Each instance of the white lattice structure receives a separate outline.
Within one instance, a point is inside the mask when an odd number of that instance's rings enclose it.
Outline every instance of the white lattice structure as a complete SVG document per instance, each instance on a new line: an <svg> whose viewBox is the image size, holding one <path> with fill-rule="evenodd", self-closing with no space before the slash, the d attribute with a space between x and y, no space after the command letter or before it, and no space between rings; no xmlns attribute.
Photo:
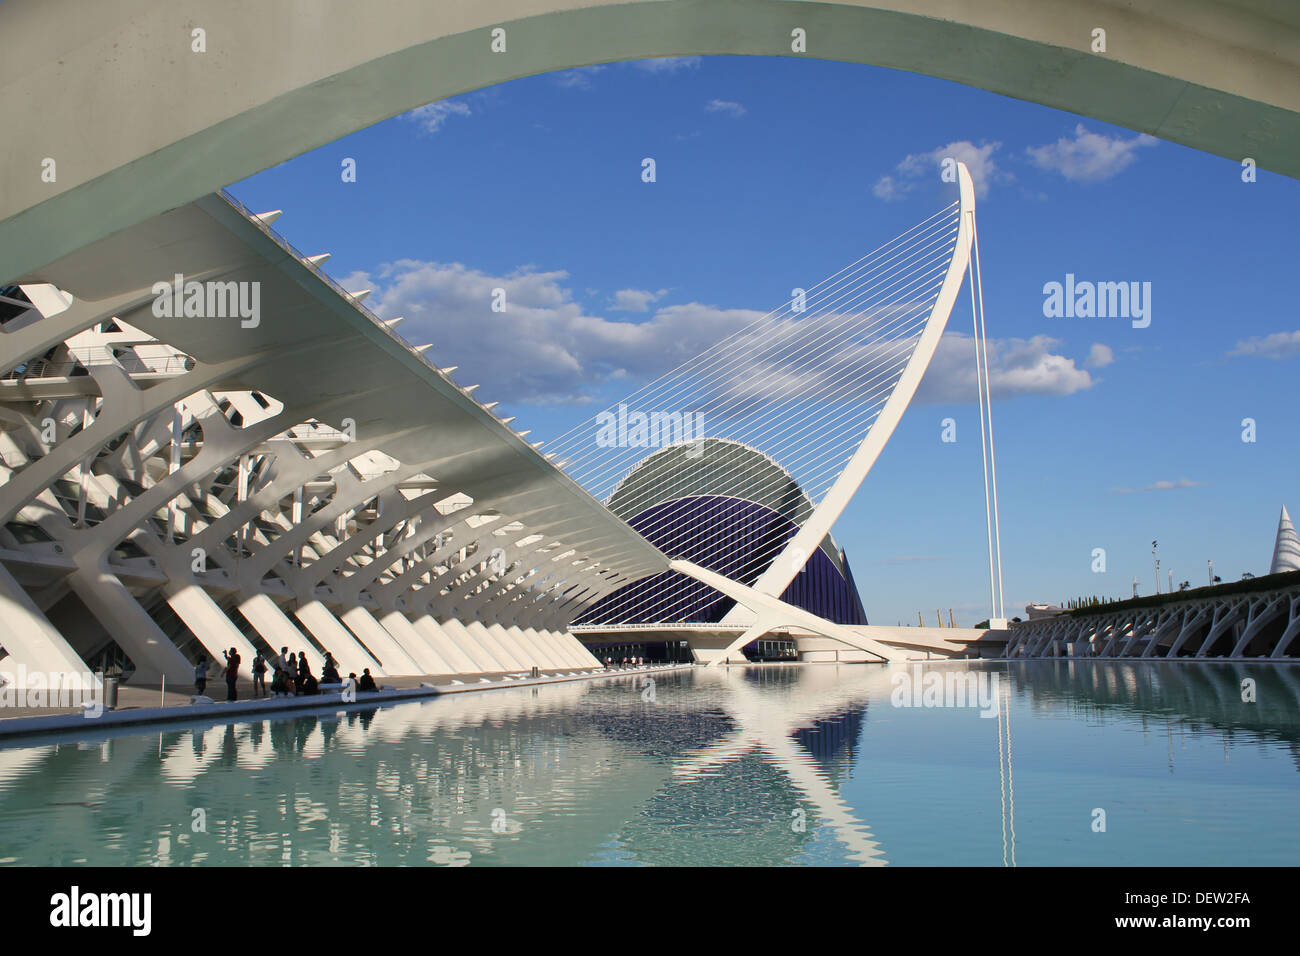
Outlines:
<svg viewBox="0 0 1300 956"><path fill-rule="evenodd" d="M961 165L958 201L818 288L815 310L706 350L674 384L707 399L710 415L783 457L812 489L792 538L760 556L766 569L756 581L736 582L653 546L588 491L593 475L619 475L600 454L587 474L572 461L594 443L562 438L558 453L568 473L475 397L393 329L401 319L380 320L317 268L325 256L304 256L269 228L279 212L253 215L225 195L210 195L80 249L3 292L0 334L0 643L12 663L68 677L117 658L130 659L136 680L189 683L195 658L235 647L248 667L256 651L303 650L318 669L327 650L347 673L450 675L586 667L599 663L567 629L573 619L611 593L674 570L735 599L746 641L774 626L793 625L888 661L916 654L788 604L778 597L824 538L888 440L934 352L968 265L974 230L973 188ZM780 424L794 415L802 426L793 438ZM718 548L736 545L721 531Z"/></svg>
<svg viewBox="0 0 1300 956"><path fill-rule="evenodd" d="M367 667L376 675L473 673L592 666L596 660L563 628L574 612L620 583L667 566L661 555L558 471L529 443L425 357L320 272L267 227L273 216L254 217L216 194L88 247L41 270L45 282L5 288L0 343L0 642L14 665L72 675L115 645L135 666L136 679L189 682L199 647L219 662L221 649L236 647L248 666L255 650L304 649L319 668L322 649L333 652L345 673ZM176 274L189 281L257 284L260 317L160 318L153 286Z"/></svg>

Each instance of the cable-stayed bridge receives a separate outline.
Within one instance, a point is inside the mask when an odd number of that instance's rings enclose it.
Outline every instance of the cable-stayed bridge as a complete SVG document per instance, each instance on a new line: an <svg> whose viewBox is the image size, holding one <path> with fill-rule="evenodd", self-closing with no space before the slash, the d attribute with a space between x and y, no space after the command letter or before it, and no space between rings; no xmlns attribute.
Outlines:
<svg viewBox="0 0 1300 956"><path fill-rule="evenodd" d="M905 660L916 653L881 640L891 629L867 633L859 602L856 619L823 611L814 595L783 599L797 576L808 575L814 555L842 578L857 601L846 559L829 534L884 448L913 396L940 341L965 276L970 272L982 423L987 412L987 370L978 286L974 188L965 164L956 164L958 199L816 285L795 291L788 302L584 422L548 446L556 464L646 536L670 561L670 571L631 583L608 596L578 622L591 625L719 623L738 631L720 651L707 654L716 665L776 629L794 627L838 642L880 660ZM995 511L990 511L990 574L1000 592L1000 560L994 568ZM666 447L646 457L647 434L657 422ZM988 488L991 432L983 430ZM662 435L663 422L684 423L676 434ZM941 638L926 646L931 654L947 650Z"/></svg>

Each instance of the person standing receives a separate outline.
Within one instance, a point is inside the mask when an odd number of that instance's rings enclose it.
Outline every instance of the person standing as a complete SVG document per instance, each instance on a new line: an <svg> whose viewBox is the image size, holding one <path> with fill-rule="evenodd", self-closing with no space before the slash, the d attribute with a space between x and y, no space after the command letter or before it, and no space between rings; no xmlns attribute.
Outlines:
<svg viewBox="0 0 1300 956"><path fill-rule="evenodd" d="M238 670L241 659L236 648L232 647L229 652L222 651L226 661L225 679L227 684L228 692L227 702L237 701L237 688Z"/></svg>
<svg viewBox="0 0 1300 956"><path fill-rule="evenodd" d="M253 685L254 693L256 697L266 696L265 675L267 668L267 662L262 654L259 650L255 657L252 665Z"/></svg>
<svg viewBox="0 0 1300 956"><path fill-rule="evenodd" d="M194 671L195 685L197 694L201 696L205 694L209 663L206 655L200 654Z"/></svg>
<svg viewBox="0 0 1300 956"><path fill-rule="evenodd" d="M310 670L304 651L299 651L297 658L297 672L295 680L295 688L296 694L300 695L304 693L306 679L310 676Z"/></svg>
<svg viewBox="0 0 1300 956"><path fill-rule="evenodd" d="M282 647L279 657L278 672L282 678L284 686L284 695L289 696L295 693L295 683L296 673L294 656L289 653L287 647Z"/></svg>

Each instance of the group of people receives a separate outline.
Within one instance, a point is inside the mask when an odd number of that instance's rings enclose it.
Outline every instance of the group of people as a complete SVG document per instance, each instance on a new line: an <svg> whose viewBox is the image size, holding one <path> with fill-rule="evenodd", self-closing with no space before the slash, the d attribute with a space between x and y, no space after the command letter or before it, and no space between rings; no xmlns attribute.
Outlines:
<svg viewBox="0 0 1300 956"><path fill-rule="evenodd" d="M222 672L227 685L228 701L237 701L237 687L238 671L241 658L236 648L232 647L229 651L221 651L226 662ZM195 668L194 676L197 693L201 696L205 694L209 667L211 666L206 655L200 652Z"/></svg>
<svg viewBox="0 0 1300 956"><path fill-rule="evenodd" d="M254 696L259 698L267 696L298 696L319 694L321 686L342 686L343 680L339 673L337 660L326 650L320 681L313 674L305 652L291 654L287 647L282 646L268 695L265 678L271 664L259 650L251 664ZM227 684L227 701L237 701L237 682L241 658L237 649L232 647L228 652L223 650L225 665L222 672ZM194 673L196 690L199 695L205 695L210 664L206 656L201 652ZM349 673L349 679L357 691L376 691L377 687L368 667L359 679L355 673Z"/></svg>
<svg viewBox="0 0 1300 956"><path fill-rule="evenodd" d="M606 669L614 667L628 668L629 667L640 667L644 665L644 657L622 657L621 664L615 661L612 657L606 656L604 661Z"/></svg>

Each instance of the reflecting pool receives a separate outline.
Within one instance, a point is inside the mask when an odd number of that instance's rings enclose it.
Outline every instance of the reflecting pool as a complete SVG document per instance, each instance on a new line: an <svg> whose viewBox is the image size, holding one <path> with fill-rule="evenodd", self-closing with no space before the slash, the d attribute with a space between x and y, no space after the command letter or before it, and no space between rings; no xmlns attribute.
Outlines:
<svg viewBox="0 0 1300 956"><path fill-rule="evenodd" d="M0 748L0 863L62 865L1035 865L1293 865L1300 860L1300 668L1262 664L1061 662L1005 664L788 665L693 671L456 695L380 708Z"/></svg>

